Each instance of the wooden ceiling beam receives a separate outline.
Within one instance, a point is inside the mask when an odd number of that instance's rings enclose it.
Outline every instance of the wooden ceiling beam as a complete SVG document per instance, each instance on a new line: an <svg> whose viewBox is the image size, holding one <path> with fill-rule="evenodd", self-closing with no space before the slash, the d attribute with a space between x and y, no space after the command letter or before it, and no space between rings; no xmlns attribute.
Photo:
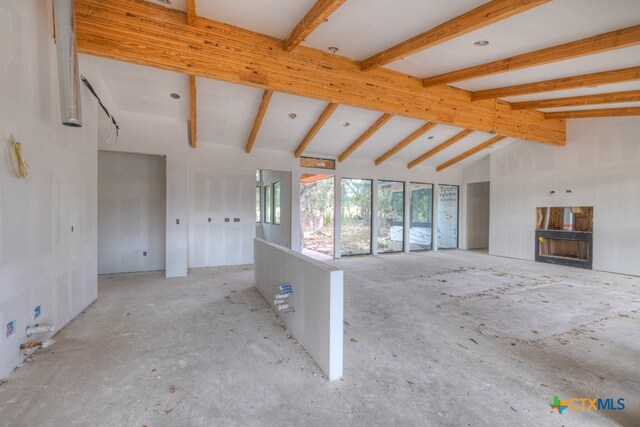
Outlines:
<svg viewBox="0 0 640 427"><path fill-rule="evenodd" d="M246 153L250 153L253 147L256 138L267 110L268 106L274 92L270 90L265 90L263 94L262 100L255 119L248 141L245 148Z"/></svg>
<svg viewBox="0 0 640 427"><path fill-rule="evenodd" d="M338 158L338 162L342 162L348 158L351 154L365 142L374 134L388 122L393 116L393 114L385 113L367 130L354 141Z"/></svg>
<svg viewBox="0 0 640 427"><path fill-rule="evenodd" d="M594 105L612 103L640 101L640 90L632 90L632 91L598 94L560 98L522 102L512 103L511 106L512 110L527 110L547 108L553 108L573 106Z"/></svg>
<svg viewBox="0 0 640 427"><path fill-rule="evenodd" d="M407 166L410 169L423 162L434 155L458 142L474 132L474 130L470 129L465 129L448 140L440 144L414 160L410 162Z"/></svg>
<svg viewBox="0 0 640 427"><path fill-rule="evenodd" d="M424 82L425 87L429 87L442 84L447 84L491 75L555 62L632 46L640 44L640 24L630 27L547 48L487 63L426 78Z"/></svg>
<svg viewBox="0 0 640 427"><path fill-rule="evenodd" d="M369 71L429 48L510 17L535 7L549 2L551 0L493 0L431 29L399 44L374 55L362 61L362 71Z"/></svg>
<svg viewBox="0 0 640 427"><path fill-rule="evenodd" d="M497 135L483 143L478 145L467 151L441 164L436 167L436 171L439 172L473 155L490 147L504 139L506 137Z"/></svg>
<svg viewBox="0 0 640 427"><path fill-rule="evenodd" d="M632 116L636 116L640 115L640 107L626 107L624 108L596 109L586 110L564 111L559 112L545 113L545 117L548 119L576 119L583 118L606 117Z"/></svg>
<svg viewBox="0 0 640 427"><path fill-rule="evenodd" d="M392 148L386 152L381 156L375 160L375 165L378 166L395 154L410 144L433 128L438 124L431 122L432 123L427 123L422 126L401 141Z"/></svg>
<svg viewBox="0 0 640 427"><path fill-rule="evenodd" d="M187 22L189 26L195 27L196 25L197 20L196 7L196 0L186 0L186 12Z"/></svg>
<svg viewBox="0 0 640 427"><path fill-rule="evenodd" d="M191 74L189 77L190 105L189 135L190 141L190 145L193 149L197 147L197 99L196 80L196 76ZM189 26L195 27L197 22L196 7L196 0L186 0L186 12L187 22Z"/></svg>
<svg viewBox="0 0 640 427"><path fill-rule="evenodd" d="M316 122L305 137L296 150L294 154L296 158L299 158L310 143L331 116L338 106L338 103L329 103Z"/></svg>
<svg viewBox="0 0 640 427"><path fill-rule="evenodd" d="M640 80L640 66L623 69L601 72L531 83L479 91L472 93L472 101L476 101L522 95L546 92L590 87L636 80Z"/></svg>
<svg viewBox="0 0 640 427"><path fill-rule="evenodd" d="M344 4L346 0L318 0L312 8L300 22L296 26L284 41L284 47L285 51L289 52L303 42L306 37L320 25L343 4Z"/></svg>
<svg viewBox="0 0 640 427"><path fill-rule="evenodd" d="M281 40L197 16L197 27L187 26L185 12L138 0L76 0L76 14L78 49L81 53L239 84L391 114L499 134L554 145L566 145L566 124L562 121L545 120L542 113L535 111L511 111L508 103L500 101L483 101L472 103L468 92L442 85L424 90L421 79L382 68L368 72L362 72L358 61L299 45L294 54L284 52Z"/></svg>

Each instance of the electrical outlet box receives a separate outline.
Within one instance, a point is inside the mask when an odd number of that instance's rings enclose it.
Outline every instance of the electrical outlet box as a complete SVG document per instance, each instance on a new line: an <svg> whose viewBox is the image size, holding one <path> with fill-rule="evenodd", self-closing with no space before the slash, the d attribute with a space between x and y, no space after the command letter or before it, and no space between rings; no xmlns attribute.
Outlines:
<svg viewBox="0 0 640 427"><path fill-rule="evenodd" d="M234 222L240 222L240 218L234 218Z"/></svg>
<svg viewBox="0 0 640 427"><path fill-rule="evenodd" d="M143 251L143 256L146 257L147 255L147 251Z"/></svg>
<svg viewBox="0 0 640 427"><path fill-rule="evenodd" d="M180 220L178 219L176 219L176 224L179 225L180 224Z"/></svg>
<svg viewBox="0 0 640 427"><path fill-rule="evenodd" d="M208 222L211 223L212 221L212 219L210 218L208 218Z"/></svg>
<svg viewBox="0 0 640 427"><path fill-rule="evenodd" d="M74 226L71 226L71 232L74 232Z"/></svg>
<svg viewBox="0 0 640 427"><path fill-rule="evenodd" d="M230 222L230 218L225 218L224 222L226 223Z"/></svg>

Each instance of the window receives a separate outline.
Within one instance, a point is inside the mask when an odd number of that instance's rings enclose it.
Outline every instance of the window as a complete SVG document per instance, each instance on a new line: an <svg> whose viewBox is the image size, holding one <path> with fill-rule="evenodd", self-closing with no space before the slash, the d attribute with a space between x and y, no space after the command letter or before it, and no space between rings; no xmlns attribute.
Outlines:
<svg viewBox="0 0 640 427"><path fill-rule="evenodd" d="M427 184L415 183L411 182L409 187L410 191L410 243L409 241L411 251L432 249L432 230L433 226L432 222L433 202L433 184Z"/></svg>
<svg viewBox="0 0 640 427"><path fill-rule="evenodd" d="M438 216L438 249L453 249L458 247L458 199L459 187L455 185L439 185Z"/></svg>
<svg viewBox="0 0 640 427"><path fill-rule="evenodd" d="M262 173L260 169L256 170L256 182L260 182L262 178L261 177Z"/></svg>
<svg viewBox="0 0 640 427"><path fill-rule="evenodd" d="M341 255L345 256L350 255L367 254L371 254L371 237L372 231L371 227L372 209L372 181L370 180L343 178L341 184L342 193L341 198L342 203L341 212L342 223L341 232Z"/></svg>
<svg viewBox="0 0 640 427"><path fill-rule="evenodd" d="M274 211L274 215L273 224L280 224L281 212L281 183L276 181L273 185Z"/></svg>
<svg viewBox="0 0 640 427"><path fill-rule="evenodd" d="M378 209L379 227L377 239L379 253L404 251L404 182L378 180Z"/></svg>
<svg viewBox="0 0 640 427"><path fill-rule="evenodd" d="M256 186L256 223L260 223L262 218L261 209L261 195L262 191L260 186Z"/></svg>
<svg viewBox="0 0 640 427"><path fill-rule="evenodd" d="M268 185L264 187L264 222L267 223L271 223L272 219L271 210L272 202L271 191L271 187L272 186Z"/></svg>

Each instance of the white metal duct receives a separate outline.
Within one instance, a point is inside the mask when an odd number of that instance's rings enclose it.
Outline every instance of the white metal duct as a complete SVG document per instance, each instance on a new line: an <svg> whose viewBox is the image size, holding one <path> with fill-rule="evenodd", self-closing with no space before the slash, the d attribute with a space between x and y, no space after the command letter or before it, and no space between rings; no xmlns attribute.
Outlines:
<svg viewBox="0 0 640 427"><path fill-rule="evenodd" d="M74 15L74 0L53 0L55 23L55 29L58 67L59 90L62 124L67 126L76 127L82 127L81 103L76 40L76 32Z"/></svg>

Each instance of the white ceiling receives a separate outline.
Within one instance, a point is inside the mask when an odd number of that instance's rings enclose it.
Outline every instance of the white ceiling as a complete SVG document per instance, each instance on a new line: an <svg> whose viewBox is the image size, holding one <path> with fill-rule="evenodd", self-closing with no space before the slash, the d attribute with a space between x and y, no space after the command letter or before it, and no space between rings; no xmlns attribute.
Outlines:
<svg viewBox="0 0 640 427"><path fill-rule="evenodd" d="M422 78L531 51L638 24L640 20L640 0L556 0L390 64L388 68ZM460 0L445 2L438 0L349 0L307 38L304 45L324 50L331 46L338 46L340 55L361 60L487 2L489 0ZM90 58L97 66L118 109L187 120L189 111L187 76L99 58ZM233 145L244 148L261 100L262 91L254 88L198 78L198 142ZM282 39L286 37L317 0L197 0L198 15ZM453 86L473 91L640 65L640 45L594 55L457 83ZM293 152L326 106L325 102L279 93L274 93L254 147ZM310 144L305 154L336 157L379 118L382 113L341 105ZM422 125L422 121L400 117L395 117L350 156L356 159L374 160ZM462 130L454 127L439 125L393 157L388 161L407 163ZM640 81L506 98L511 102L640 89ZM426 165L435 166L488 139L493 135L477 132L426 161ZM542 111L558 111L640 105L640 102L594 106L546 109ZM486 150L458 164L463 166L487 154L490 150ZM185 0L172 0L171 7L185 11ZM473 46L476 40L487 40L491 43L485 47ZM496 145L492 151L515 141L509 138ZM172 92L180 93L183 99L175 100L168 96ZM289 118L289 113L296 113L295 121Z"/></svg>

